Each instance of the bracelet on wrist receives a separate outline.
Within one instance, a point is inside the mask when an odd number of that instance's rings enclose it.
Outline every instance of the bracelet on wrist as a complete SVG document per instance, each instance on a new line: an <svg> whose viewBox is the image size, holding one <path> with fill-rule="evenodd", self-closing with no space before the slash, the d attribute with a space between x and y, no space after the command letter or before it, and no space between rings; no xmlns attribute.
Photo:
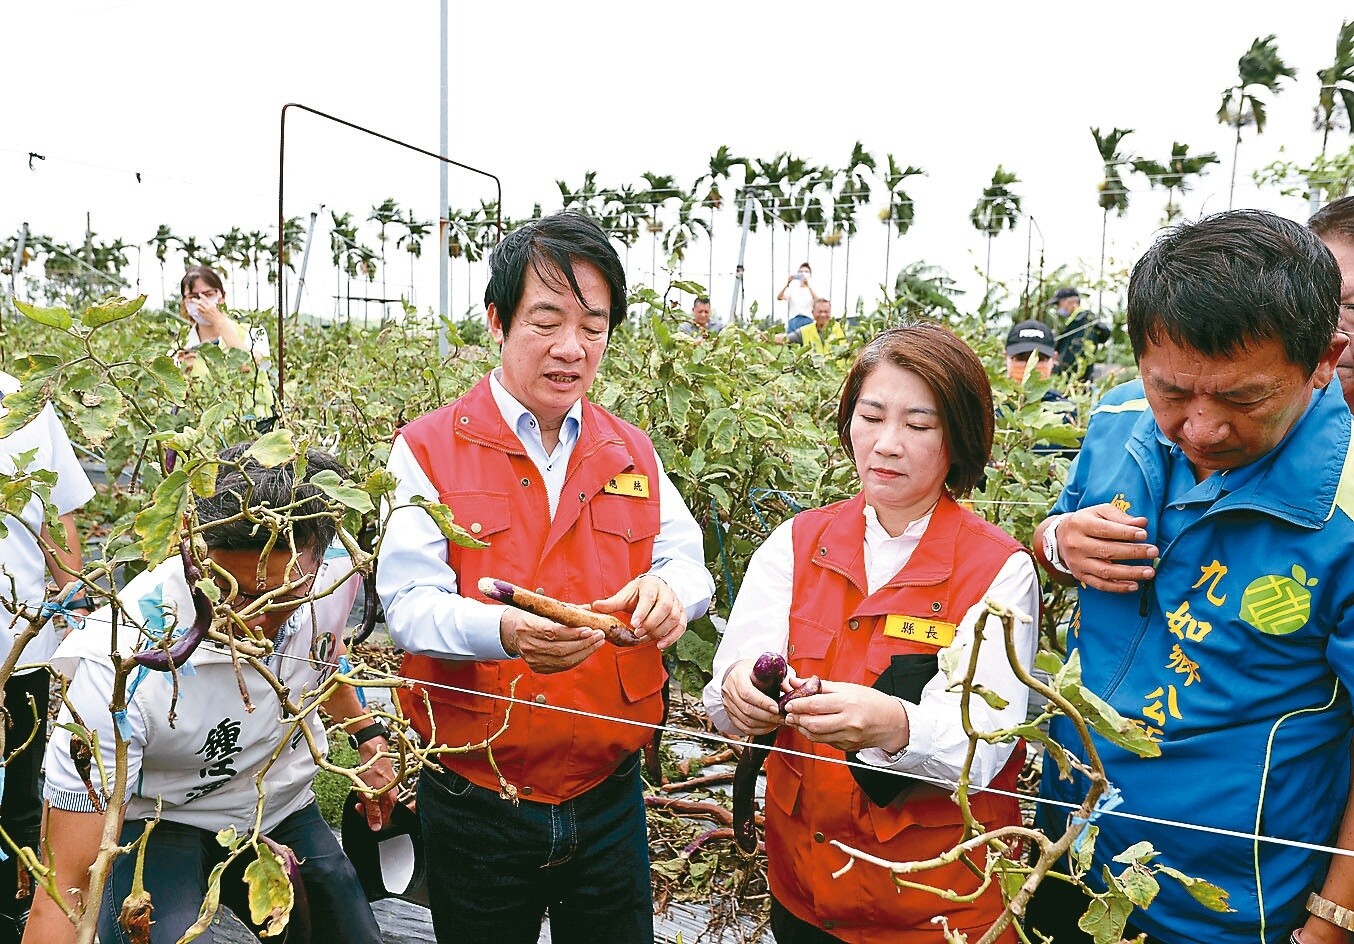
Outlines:
<svg viewBox="0 0 1354 944"><path fill-rule="evenodd" d="M355 732L350 732L348 736L349 742L353 749L358 749L364 743L377 737L389 738L389 731L385 724L379 721L374 721Z"/></svg>
<svg viewBox="0 0 1354 944"><path fill-rule="evenodd" d="M1354 909L1344 907L1323 897L1315 892L1311 892L1306 902L1306 910L1314 916L1329 922L1346 931L1354 932Z"/></svg>

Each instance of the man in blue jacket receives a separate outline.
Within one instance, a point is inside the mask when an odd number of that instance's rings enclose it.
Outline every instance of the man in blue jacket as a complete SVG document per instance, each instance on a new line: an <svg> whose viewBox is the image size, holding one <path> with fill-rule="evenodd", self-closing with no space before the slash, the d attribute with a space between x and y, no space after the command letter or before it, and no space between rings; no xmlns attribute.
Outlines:
<svg viewBox="0 0 1354 944"><path fill-rule="evenodd" d="M1125 871L1111 859L1138 841L1151 841L1160 864L1218 885L1228 893L1229 912L1208 911L1177 881L1162 874L1156 900L1128 915L1129 929L1168 944L1327 944L1354 930L1354 889L1323 884L1330 854L1271 839L1314 846L1354 845L1337 833L1349 792L1351 712L1347 686L1354 681L1354 464L1350 413L1332 377L1349 339L1336 330L1341 275L1332 254L1304 227L1263 211L1235 211L1174 228L1134 266L1128 296L1127 327L1142 378L1107 393L1091 417L1083 447L1052 515L1035 530L1035 552L1053 580L1082 584L1068 647L1080 654L1084 684L1161 747L1160 756L1143 758L1094 737L1109 780L1123 800L1117 810L1101 814L1088 884L1103 889L1102 870ZM1060 944L1089 939L1074 927L1087 902L1067 902L1068 886L1051 882L1041 886L1029 920ZM1067 808L1086 796L1086 778L1061 779L1051 763L1044 771L1041 803L1041 826L1056 836L1067 826ZM1077 755L1082 749L1069 721L1059 718L1050 734Z"/></svg>

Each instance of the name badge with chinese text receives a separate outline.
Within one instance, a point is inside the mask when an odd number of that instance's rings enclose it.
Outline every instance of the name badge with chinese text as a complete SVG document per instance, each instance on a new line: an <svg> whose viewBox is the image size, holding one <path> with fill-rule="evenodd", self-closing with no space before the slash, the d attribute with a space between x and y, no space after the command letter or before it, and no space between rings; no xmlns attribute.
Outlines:
<svg viewBox="0 0 1354 944"><path fill-rule="evenodd" d="M604 492L610 494L626 495L636 497L648 498L650 494L648 477L646 475L625 473L615 476L604 486Z"/></svg>
<svg viewBox="0 0 1354 944"><path fill-rule="evenodd" d="M955 624L924 617L891 614L886 617L883 634L888 637L906 639L943 648L948 646L953 642L957 628Z"/></svg>

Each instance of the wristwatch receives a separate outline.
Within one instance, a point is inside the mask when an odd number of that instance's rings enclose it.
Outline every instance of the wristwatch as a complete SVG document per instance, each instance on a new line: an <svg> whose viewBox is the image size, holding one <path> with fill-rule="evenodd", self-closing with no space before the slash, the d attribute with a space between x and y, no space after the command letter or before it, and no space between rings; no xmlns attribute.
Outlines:
<svg viewBox="0 0 1354 944"><path fill-rule="evenodd" d="M1323 897L1316 892L1312 892L1306 902L1306 909L1310 914L1323 919L1347 931L1354 931L1354 910L1339 905Z"/></svg>
<svg viewBox="0 0 1354 944"><path fill-rule="evenodd" d="M1058 550L1056 535L1056 529L1063 516L1058 515L1051 518L1043 533L1043 547L1044 557L1053 568L1066 575L1073 576L1072 572L1061 559Z"/></svg>
<svg viewBox="0 0 1354 944"><path fill-rule="evenodd" d="M355 751L362 744L377 737L389 738L389 729L381 721L374 721L355 732L349 733L348 739L351 746Z"/></svg>

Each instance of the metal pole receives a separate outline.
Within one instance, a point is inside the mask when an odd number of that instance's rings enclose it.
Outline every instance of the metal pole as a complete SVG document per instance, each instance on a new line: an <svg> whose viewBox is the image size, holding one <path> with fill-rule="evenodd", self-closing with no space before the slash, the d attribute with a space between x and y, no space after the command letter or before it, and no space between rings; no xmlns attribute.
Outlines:
<svg viewBox="0 0 1354 944"><path fill-rule="evenodd" d="M11 267L10 294L12 299L16 294L16 279L23 262L23 256L26 246L26 242L29 235L29 226L25 221L21 227Z"/></svg>
<svg viewBox="0 0 1354 944"><path fill-rule="evenodd" d="M439 277L438 312L440 317L450 318L450 267L449 244L449 198L448 165L443 161L439 166L439 192L438 269ZM448 109L449 105L448 58L448 43L449 17L447 0L440 0L440 107L439 112L440 128L439 151L443 156L449 151ZM449 352L450 346L446 328L439 321L438 340L439 355L445 357Z"/></svg>
<svg viewBox="0 0 1354 944"><path fill-rule="evenodd" d="M734 290L731 305L729 319L730 323L737 323L739 319L739 302L743 289L745 252L752 219L751 195L745 193L745 198L740 245L736 270Z"/></svg>
<svg viewBox="0 0 1354 944"><path fill-rule="evenodd" d="M298 316L303 293L309 256L313 240L314 231L319 211L312 211L302 258L298 275L295 300L292 313L294 318ZM320 211L324 208L324 204L320 204Z"/></svg>

